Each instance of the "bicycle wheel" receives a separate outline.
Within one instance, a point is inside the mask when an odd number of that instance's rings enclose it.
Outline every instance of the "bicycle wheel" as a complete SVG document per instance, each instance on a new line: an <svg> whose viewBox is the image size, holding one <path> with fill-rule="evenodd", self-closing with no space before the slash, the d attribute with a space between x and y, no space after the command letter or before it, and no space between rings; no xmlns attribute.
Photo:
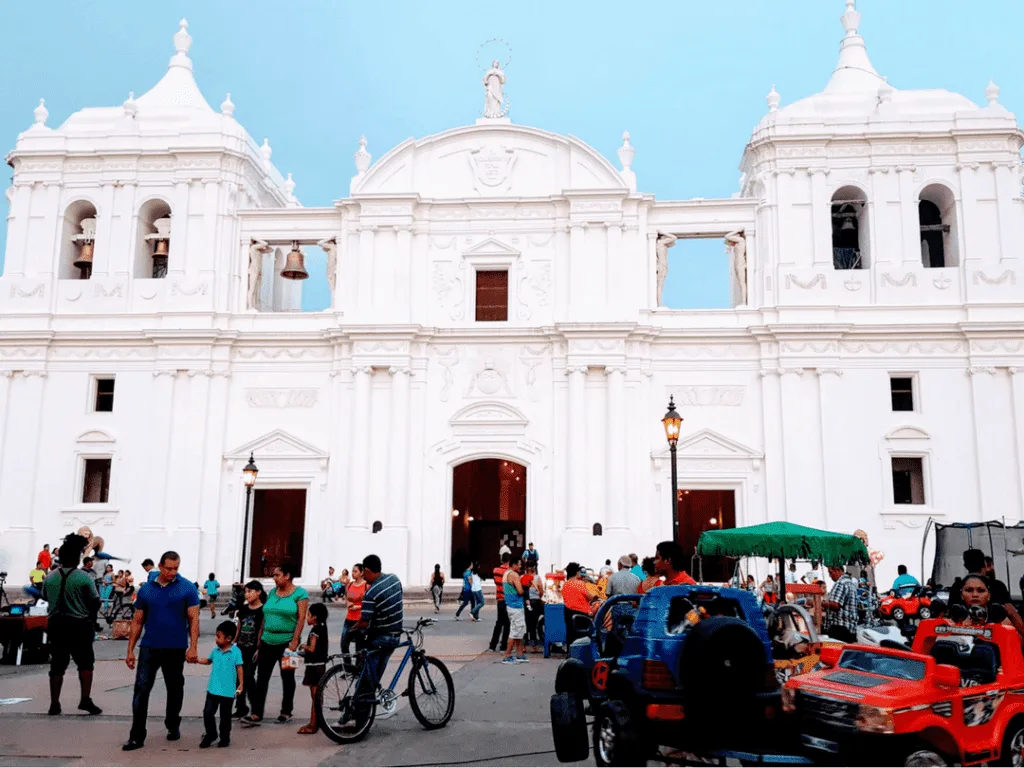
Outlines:
<svg viewBox="0 0 1024 768"><path fill-rule="evenodd" d="M347 670L344 665L337 665L328 670L318 683L315 706L318 723L328 737L338 743L352 743L361 740L368 733L376 715L376 698L373 684L358 671Z"/></svg>
<svg viewBox="0 0 1024 768"><path fill-rule="evenodd" d="M415 716L426 729L430 730L444 727L453 716L455 704L455 687L450 673L441 661L433 657L421 656L414 661L410 674L408 692L411 708Z"/></svg>
<svg viewBox="0 0 1024 768"><path fill-rule="evenodd" d="M130 604L126 604L119 607L115 612L113 616L114 621L123 619L128 620L132 620L134 613L134 606Z"/></svg>

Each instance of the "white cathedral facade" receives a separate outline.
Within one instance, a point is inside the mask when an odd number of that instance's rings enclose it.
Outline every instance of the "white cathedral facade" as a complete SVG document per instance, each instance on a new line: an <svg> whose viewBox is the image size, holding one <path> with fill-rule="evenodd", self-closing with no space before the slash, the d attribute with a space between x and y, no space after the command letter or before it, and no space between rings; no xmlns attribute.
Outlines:
<svg viewBox="0 0 1024 768"><path fill-rule="evenodd" d="M990 83L984 107L944 90L897 90L869 62L853 0L847 0L838 64L824 91L783 107L775 88L742 156L742 188L731 199L660 200L643 193L627 135L615 164L575 138L515 124L504 114L500 65L485 76L486 116L475 124L404 142L373 162L364 141L355 155L356 176L331 207L304 208L262 147L235 121L230 97L215 111L196 85L183 21L167 74L152 90L117 107L84 109L52 128L43 105L10 154L9 225L0 295L0 568L23 580L40 547L87 523L112 552L137 562L173 547L189 575L238 578L244 538L253 574L286 558L299 560L307 584L374 551L407 583L422 584L435 563L451 571L455 554L488 559L495 541L534 542L545 567L577 559L593 565L673 536L673 506L687 547L703 528L784 520L840 531L866 530L887 577L901 561L918 571L924 522L1024 518L1024 204L1021 197L1021 130ZM732 266L732 309L676 310L659 306L668 249L677 238L718 238ZM332 306L321 312L301 312L301 251L326 250ZM678 446L679 495L673 505L669 451L660 421L671 395L684 419ZM241 471L252 453L259 470L249 515ZM471 461L483 467L474 480L460 480Z"/></svg>

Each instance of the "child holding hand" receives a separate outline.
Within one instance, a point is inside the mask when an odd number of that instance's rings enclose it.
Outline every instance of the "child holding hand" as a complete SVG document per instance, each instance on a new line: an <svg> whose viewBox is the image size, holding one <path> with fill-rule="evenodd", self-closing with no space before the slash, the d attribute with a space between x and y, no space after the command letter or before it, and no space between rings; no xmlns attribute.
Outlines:
<svg viewBox="0 0 1024 768"><path fill-rule="evenodd" d="M232 621L225 621L218 625L216 633L216 646L207 658L196 661L203 665L212 665L203 716L204 716L205 733L200 743L200 748L209 748L218 737L216 718L218 708L220 713L220 729L218 747L228 747L230 743L232 706L235 697L243 694L243 660L241 652L234 642L236 627Z"/></svg>
<svg viewBox="0 0 1024 768"><path fill-rule="evenodd" d="M309 606L307 622L311 627L306 643L300 647L300 652L304 655L305 665L303 684L311 689L311 711L310 722L299 729L298 734L315 734L318 730L318 725L315 704L318 684L325 671L329 645L327 626L328 610L324 603L315 603Z"/></svg>

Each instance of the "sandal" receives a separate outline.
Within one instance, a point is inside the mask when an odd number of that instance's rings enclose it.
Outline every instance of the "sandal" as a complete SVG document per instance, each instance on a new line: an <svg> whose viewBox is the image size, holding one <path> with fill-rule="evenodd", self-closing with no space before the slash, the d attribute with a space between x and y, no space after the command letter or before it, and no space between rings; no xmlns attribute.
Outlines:
<svg viewBox="0 0 1024 768"><path fill-rule="evenodd" d="M318 726L314 725L307 724L298 730L297 733L302 734L316 734L319 730Z"/></svg>
<svg viewBox="0 0 1024 768"><path fill-rule="evenodd" d="M283 713L278 716L277 721L279 723L285 723L292 719L292 714L285 714Z"/></svg>

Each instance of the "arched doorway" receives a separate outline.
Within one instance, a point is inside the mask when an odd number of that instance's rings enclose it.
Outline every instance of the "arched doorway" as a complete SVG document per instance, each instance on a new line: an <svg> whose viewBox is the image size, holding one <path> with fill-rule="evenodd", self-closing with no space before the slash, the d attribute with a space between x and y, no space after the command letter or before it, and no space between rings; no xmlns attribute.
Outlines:
<svg viewBox="0 0 1024 768"><path fill-rule="evenodd" d="M480 561L482 574L488 574L499 562L499 548L506 543L513 552L519 553L527 546L526 531L527 468L516 462L503 459L478 459L453 467L451 558L451 576L459 578L471 560Z"/></svg>

